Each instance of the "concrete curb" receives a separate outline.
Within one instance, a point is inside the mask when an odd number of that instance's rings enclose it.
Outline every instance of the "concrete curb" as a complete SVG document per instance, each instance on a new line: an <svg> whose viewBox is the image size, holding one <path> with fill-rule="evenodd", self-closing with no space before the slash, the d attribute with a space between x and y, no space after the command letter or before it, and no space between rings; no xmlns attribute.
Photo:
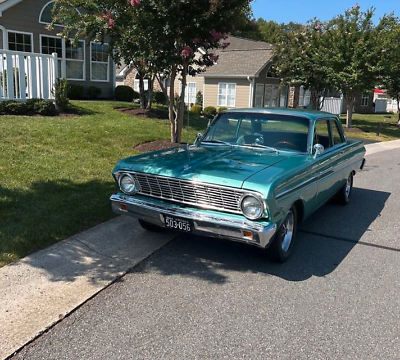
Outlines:
<svg viewBox="0 0 400 360"><path fill-rule="evenodd" d="M400 140L393 140L395 141L381 142L370 144L369 144L365 146L367 150L366 154L368 155L379 152L389 150L400 147Z"/></svg>
<svg viewBox="0 0 400 360"><path fill-rule="evenodd" d="M121 216L99 225L0 269L0 286L2 293L0 300L0 358L3 359L10 356L58 322L100 291L108 286L134 266L173 239L176 235L168 232L152 234L141 229L134 219ZM366 144L367 155L400 147L400 139L389 142Z"/></svg>

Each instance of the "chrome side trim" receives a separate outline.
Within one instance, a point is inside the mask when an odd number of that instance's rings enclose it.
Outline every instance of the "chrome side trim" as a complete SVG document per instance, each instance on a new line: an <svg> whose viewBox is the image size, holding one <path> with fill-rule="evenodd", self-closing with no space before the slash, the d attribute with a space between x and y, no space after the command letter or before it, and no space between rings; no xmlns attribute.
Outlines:
<svg viewBox="0 0 400 360"><path fill-rule="evenodd" d="M279 198L284 196L287 194L297 190L298 189L314 181L319 177L317 176L315 176L301 183L290 189L289 189L277 194L276 197L276 199L280 199Z"/></svg>
<svg viewBox="0 0 400 360"><path fill-rule="evenodd" d="M234 241L242 242L264 248L269 246L276 232L277 226L275 223L261 223L245 219L235 218L225 214L210 214L203 210L190 209L184 208L172 208L165 204L158 204L133 197L115 194L110 197L113 211L118 214L124 214L147 221L161 227L165 227L164 222L164 216L169 215L194 221L194 228L193 233L195 234L226 239ZM253 234L253 238L244 235L244 231L251 231ZM120 209L123 203L124 209Z"/></svg>

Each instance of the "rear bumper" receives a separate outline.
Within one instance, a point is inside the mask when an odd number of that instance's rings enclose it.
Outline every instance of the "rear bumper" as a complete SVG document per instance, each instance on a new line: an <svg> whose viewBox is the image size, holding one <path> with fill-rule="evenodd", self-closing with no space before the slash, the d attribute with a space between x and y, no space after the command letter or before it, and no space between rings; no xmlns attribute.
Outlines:
<svg viewBox="0 0 400 360"><path fill-rule="evenodd" d="M199 235L221 238L245 243L263 248L269 247L277 228L276 223L267 223L262 224L248 220L239 219L225 214L220 214L216 215L200 209L193 209L174 207L169 206L165 204L148 201L129 196L116 194L110 198L113 211L118 214L128 215L143 220L161 227L165 227L164 220L164 215L169 215L193 221L193 226L192 233ZM252 232L250 237L248 232Z"/></svg>

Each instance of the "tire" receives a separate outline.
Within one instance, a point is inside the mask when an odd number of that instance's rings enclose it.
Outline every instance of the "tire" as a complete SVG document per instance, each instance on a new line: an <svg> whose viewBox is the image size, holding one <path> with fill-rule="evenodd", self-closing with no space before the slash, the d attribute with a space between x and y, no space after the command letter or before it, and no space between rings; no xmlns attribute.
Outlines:
<svg viewBox="0 0 400 360"><path fill-rule="evenodd" d="M292 251L296 235L297 227L297 212L295 206L292 206L289 210L282 224L278 230L272 243L269 249L266 250L269 252L270 259L275 262L283 263L288 259Z"/></svg>
<svg viewBox="0 0 400 360"><path fill-rule="evenodd" d="M163 228L153 224L140 219L138 219L138 221L141 227L146 230L152 232L160 232L165 230Z"/></svg>
<svg viewBox="0 0 400 360"><path fill-rule="evenodd" d="M350 173L346 181L346 182L343 186L339 191L336 196L338 203L344 206L349 204L351 197L353 186L353 173Z"/></svg>

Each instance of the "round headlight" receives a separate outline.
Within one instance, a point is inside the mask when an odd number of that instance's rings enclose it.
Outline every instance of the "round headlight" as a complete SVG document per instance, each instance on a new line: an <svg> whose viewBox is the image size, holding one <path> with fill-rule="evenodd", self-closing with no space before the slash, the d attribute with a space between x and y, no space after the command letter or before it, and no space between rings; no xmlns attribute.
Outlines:
<svg viewBox="0 0 400 360"><path fill-rule="evenodd" d="M241 208L244 215L249 219L254 220L259 218L263 215L264 207L264 206L261 200L254 196L250 195L243 197L241 204Z"/></svg>
<svg viewBox="0 0 400 360"><path fill-rule="evenodd" d="M120 190L126 194L133 194L137 192L136 184L134 179L131 175L127 174L124 174L120 177L119 182Z"/></svg>

